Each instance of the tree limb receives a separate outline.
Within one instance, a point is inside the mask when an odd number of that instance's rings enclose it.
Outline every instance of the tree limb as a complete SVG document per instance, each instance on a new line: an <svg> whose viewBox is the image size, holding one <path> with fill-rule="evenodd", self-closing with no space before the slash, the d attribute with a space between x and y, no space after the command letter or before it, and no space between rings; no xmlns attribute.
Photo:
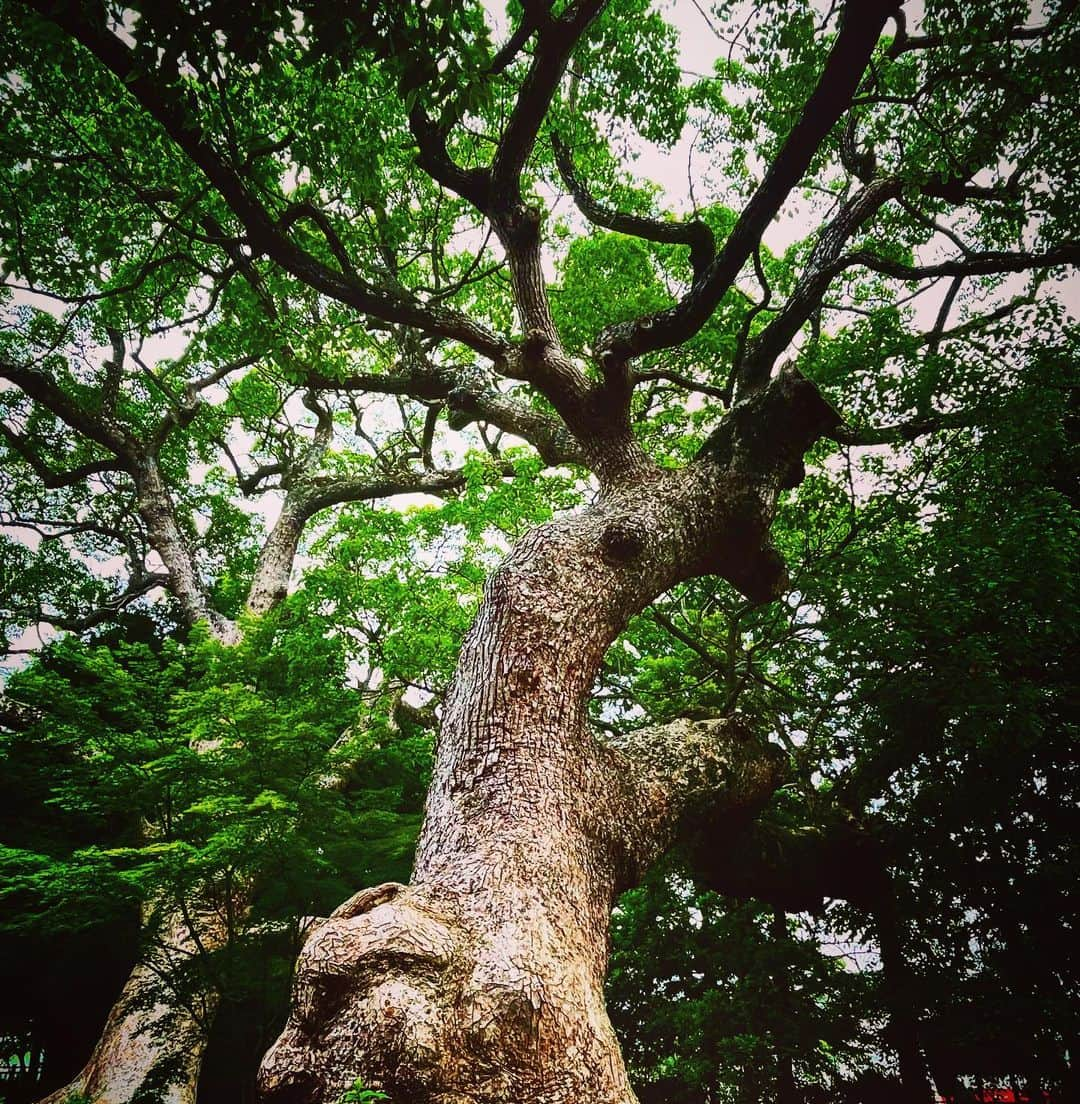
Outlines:
<svg viewBox="0 0 1080 1104"><path fill-rule="evenodd" d="M596 340L597 349L624 360L684 342L701 329L761 239L762 234L805 171L830 130L848 108L886 20L898 5L896 0L849 0L845 7L840 31L813 92L758 189L744 208L723 247L703 275L676 306L656 314L607 327Z"/></svg>
<svg viewBox="0 0 1080 1104"><path fill-rule="evenodd" d="M853 427L843 424L828 432L827 436L841 444L851 446L872 446L905 443L915 441L918 437L948 429L971 427L983 424L975 412L968 410L935 414L888 426L872 427Z"/></svg>
<svg viewBox="0 0 1080 1104"><path fill-rule="evenodd" d="M697 219L686 222L664 221L621 212L604 206L591 195L576 174L570 151L558 135L552 134L552 144L559 173L582 214L592 223L610 230L661 244L682 245L690 248L690 261L695 281L699 280L715 254L715 239L708 225Z"/></svg>
<svg viewBox="0 0 1080 1104"><path fill-rule="evenodd" d="M871 181L853 195L820 234L803 273L784 307L763 330L747 343L744 357L734 368L738 394L742 394L761 386L768 380L773 364L799 330L817 308L835 276L834 263L846 242L890 200L900 195L903 182L897 177L883 177Z"/></svg>
<svg viewBox="0 0 1080 1104"><path fill-rule="evenodd" d="M129 434L108 417L104 417L82 407L61 389L48 373L37 367L13 362L4 357L0 361L0 378L5 378L18 387L30 398L39 403L67 425L115 455L123 468L128 469L134 444Z"/></svg>
<svg viewBox="0 0 1080 1104"><path fill-rule="evenodd" d="M1040 252L1013 252L995 251L973 252L964 257L927 265L908 265L882 257L868 250L858 250L840 257L831 267L834 274L846 268L860 266L903 281L911 282L943 277L1008 274L1058 266L1080 264L1080 242L1066 242Z"/></svg>
<svg viewBox="0 0 1080 1104"><path fill-rule="evenodd" d="M780 750L757 737L740 716L693 720L686 718L625 733L614 733L597 739L619 781L616 789L628 806L621 811L630 885L660 856L683 837L703 816L714 815L735 823L751 818L769 799L784 779L786 758Z"/></svg>
<svg viewBox="0 0 1080 1104"><path fill-rule="evenodd" d="M495 361L505 356L508 344L485 327L454 310L441 306L427 306L407 297L379 289L346 272L339 272L299 247L277 223L276 219L255 197L241 176L214 150L187 110L181 90L166 87L135 64L131 50L120 38L92 21L81 4L48 0L26 0L42 17L57 24L103 63L204 174L244 227L253 250L263 253L312 288L367 315L461 342Z"/></svg>
<svg viewBox="0 0 1080 1104"><path fill-rule="evenodd" d="M519 199L519 182L521 171L534 145L540 127L564 72L571 53L585 30L606 4L607 0L577 0L555 21L548 16L539 25L533 61L499 142L491 170L492 197L498 206ZM534 2L531 7L541 7Z"/></svg>
<svg viewBox="0 0 1080 1104"><path fill-rule="evenodd" d="M34 452L28 440L20 436L5 422L0 422L0 430L11 449L26 461L46 489L58 489L85 482L91 476L108 472L125 470L124 465L117 459L104 459L86 462L74 468L63 471L54 471Z"/></svg>

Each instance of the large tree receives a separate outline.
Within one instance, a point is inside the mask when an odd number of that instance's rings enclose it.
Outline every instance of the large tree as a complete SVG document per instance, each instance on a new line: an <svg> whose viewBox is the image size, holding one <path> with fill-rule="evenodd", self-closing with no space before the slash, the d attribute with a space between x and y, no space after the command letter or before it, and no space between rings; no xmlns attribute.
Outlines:
<svg viewBox="0 0 1080 1104"><path fill-rule="evenodd" d="M909 14L895 0L718 7L698 27L717 41L714 72L683 80L671 23L641 0L514 4L502 43L481 4L110 5L36 0L5 5L4 263L8 284L26 294L0 349L11 522L35 537L22 551L10 626L86 627L165 587L181 621L232 645L283 600L306 527L330 508L418 493L453 496L444 534L449 545L488 526L499 483L512 488L528 527L490 574L448 687L436 684L440 734L412 880L360 890L312 932L297 965L292 1018L262 1066L268 1099L333 1102L358 1078L408 1102L633 1101L602 993L612 901L677 844L706 881L795 909L826 894L860 899L895 940L895 900L875 845L847 823L798 836L786 867L747 825L786 777L775 710L757 708L736 662L709 719L678 717L642 727L588 705L610 645L641 611L676 586L716 575L753 606L785 593L785 560L769 538L778 505L831 446L890 446L962 430L974 449L997 392L1015 382L1021 345L1053 339L1063 312L1049 280L1080 259L1071 92L1079 48L1075 4L931 3ZM117 1101L158 1078L152 1032L134 1046L122 1001L101 1040ZM690 195L681 205L628 168L645 147L671 148L691 128ZM280 509L265 533L228 496L271 493ZM191 918L157 917L178 955L190 953ZM899 1004L900 1055L910 1081L923 1079ZM785 214L804 227L787 249L769 228ZM740 653L739 616L730 618L728 654ZM374 652L408 647L373 630ZM193 1069L184 1070L174 1100L190 1099Z"/></svg>

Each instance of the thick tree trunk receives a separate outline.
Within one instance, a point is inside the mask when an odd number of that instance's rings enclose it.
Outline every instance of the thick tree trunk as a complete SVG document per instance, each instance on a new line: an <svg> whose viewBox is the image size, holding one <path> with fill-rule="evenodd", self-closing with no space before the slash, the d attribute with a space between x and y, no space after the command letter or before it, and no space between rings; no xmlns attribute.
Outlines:
<svg viewBox="0 0 1080 1104"><path fill-rule="evenodd" d="M287 1099L333 1101L356 1079L386 1088L401 1100L456 1102L528 1100L541 1104L586 1100L624 1104L633 1098L602 998L610 907L630 857L610 826L624 821L610 761L585 725L584 701L606 646L621 620L615 610L626 600L600 557L597 525L559 522L532 533L489 582L484 607L463 648L454 687L446 704L427 814L412 884L359 895L311 937L299 968L294 1019L264 1063L263 1087Z"/></svg>
<svg viewBox="0 0 1080 1104"><path fill-rule="evenodd" d="M190 967L196 955L216 950L225 935L215 923L200 923L197 942L186 921L173 912L156 926L157 938L144 949L110 1012L101 1035L87 1064L73 1081L44 1098L39 1104L62 1104L75 1093L99 1104L123 1104L151 1100L159 1104L195 1104L199 1071L208 1039L208 1030L218 1006L219 992Z"/></svg>
<svg viewBox="0 0 1080 1104"><path fill-rule="evenodd" d="M713 570L764 596L777 582L776 560L761 553L777 492L830 413L802 381L787 379L754 401L779 413L771 438L756 424L753 438L741 437L738 417L715 442L715 456L684 473L663 473L644 464L580 515L546 524L526 536L489 580L482 608L463 645L454 683L445 704L433 779L412 882L359 893L313 934L298 961L292 1018L262 1064L260 1087L275 1104L331 1104L357 1079L409 1104L631 1104L634 1098L603 1001L610 912L617 893L634 883L705 804L746 811L763 802L779 782L777 762L735 724L671 726L613 748L593 737L586 720L587 699L605 651L633 614L679 580Z"/></svg>

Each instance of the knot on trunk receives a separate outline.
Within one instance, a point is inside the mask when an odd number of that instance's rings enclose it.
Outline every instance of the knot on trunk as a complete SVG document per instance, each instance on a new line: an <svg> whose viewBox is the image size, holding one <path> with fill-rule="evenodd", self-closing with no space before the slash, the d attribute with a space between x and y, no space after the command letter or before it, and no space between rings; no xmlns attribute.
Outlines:
<svg viewBox="0 0 1080 1104"><path fill-rule="evenodd" d="M780 489L798 486L804 475L803 456L813 443L842 424L842 418L821 394L815 384L791 368L783 371L765 387L752 393L733 407L723 422L704 444L702 453L720 464L754 475L770 477Z"/></svg>
<svg viewBox="0 0 1080 1104"><path fill-rule="evenodd" d="M458 946L451 922L393 883L357 894L311 933L297 961L290 1021L263 1061L258 1082L263 1099L274 1104L331 1104L358 1078L366 1083L425 1098L441 1056L446 1052L444 1004L445 978Z"/></svg>
<svg viewBox="0 0 1080 1104"><path fill-rule="evenodd" d="M639 523L630 518L618 518L608 523L601 535L601 554L603 561L611 566L618 566L627 564L638 558L644 550L644 543Z"/></svg>

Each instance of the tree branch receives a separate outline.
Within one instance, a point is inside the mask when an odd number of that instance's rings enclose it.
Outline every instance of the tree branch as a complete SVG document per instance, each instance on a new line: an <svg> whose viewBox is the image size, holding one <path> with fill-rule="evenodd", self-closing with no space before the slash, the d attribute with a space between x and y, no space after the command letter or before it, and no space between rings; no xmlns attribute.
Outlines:
<svg viewBox="0 0 1080 1104"><path fill-rule="evenodd" d="M107 472L124 471L124 465L117 459L104 459L86 462L74 468L63 471L54 471L34 452L29 441L19 435L5 422L0 422L0 430L13 452L17 453L30 467L46 489L58 489L85 482L91 476Z"/></svg>
<svg viewBox="0 0 1080 1104"><path fill-rule="evenodd" d="M115 455L123 468L128 469L134 443L130 436L111 419L83 408L60 388L48 373L36 367L16 363L0 357L0 378L5 378L22 390L27 396L52 412L58 419Z"/></svg>
<svg viewBox="0 0 1080 1104"><path fill-rule="evenodd" d="M677 305L656 314L607 327L596 340L596 349L623 360L685 342L702 328L760 241L762 234L803 174L832 128L848 108L886 20L898 5L896 0L850 0L845 6L841 28L815 89L762 182L742 212L723 247L701 277Z"/></svg>
<svg viewBox="0 0 1080 1104"><path fill-rule="evenodd" d="M278 519L262 548L247 599L247 609L258 615L266 613L285 596L297 548L305 525L317 512L335 505L388 498L404 494L424 494L441 495L465 486L464 472L459 469L451 471L405 472L391 476L344 479L315 475L298 478L290 489Z"/></svg>
<svg viewBox="0 0 1080 1104"><path fill-rule="evenodd" d="M544 3L534 1L523 5L523 18L508 40L496 53L486 69L489 76L497 76L506 70L549 13Z"/></svg>
<svg viewBox="0 0 1080 1104"><path fill-rule="evenodd" d="M665 221L629 214L605 207L590 194L575 173L571 153L558 135L552 134L552 143L558 170L580 211L592 223L610 230L661 244L682 245L690 248L690 261L695 282L699 280L715 254L715 239L708 225L697 219L686 222Z"/></svg>
<svg viewBox="0 0 1080 1104"><path fill-rule="evenodd" d="M802 275L784 307L761 332L747 343L743 360L734 366L738 395L762 386L768 379L775 361L818 307L836 274L833 265L847 241L890 200L900 195L903 182L897 177L884 177L869 182L846 202L833 220L821 232Z"/></svg>
<svg viewBox="0 0 1080 1104"><path fill-rule="evenodd" d="M633 884L653 862L705 817L736 824L755 815L767 802L786 776L786 758L778 748L759 739L739 716L701 720L680 719L664 724L597 739L607 754L618 782L612 785L627 807L620 809L628 884Z"/></svg>
<svg viewBox="0 0 1080 1104"><path fill-rule="evenodd" d="M62 630L76 634L81 634L94 627L112 619L130 604L154 590L168 586L170 579L169 574L158 572L140 572L132 575L124 589L102 605L78 617L69 617L40 610L37 619Z"/></svg>
<svg viewBox="0 0 1080 1104"><path fill-rule="evenodd" d="M306 508L309 517L321 510L337 504L388 498L404 494L428 494L438 496L461 489L465 484L465 476L463 468L443 471L419 472L406 472L375 479L338 479L331 477L318 477L312 481Z"/></svg>
<svg viewBox="0 0 1080 1104"><path fill-rule="evenodd" d="M491 169L492 200L496 206L508 206L519 200L519 182L522 169L534 146L537 135L564 72L571 53L585 30L606 4L607 0L577 0L555 21L534 1L525 7L537 9L538 32L532 65L520 89L513 111L500 139Z"/></svg>
<svg viewBox="0 0 1080 1104"><path fill-rule="evenodd" d="M925 435L948 429L971 427L979 425L983 422L974 411L965 410L953 412L929 415L889 426L873 427L855 427L841 425L828 432L827 436L841 444L851 446L871 446L907 443Z"/></svg>
<svg viewBox="0 0 1080 1104"><path fill-rule="evenodd" d="M929 265L908 265L885 258L866 250L855 251L839 258L831 267L834 275L846 268L860 266L906 282L911 282L943 277L1008 274L1059 266L1080 264L1080 242L1066 242L1041 252L1011 252L995 251L973 252L964 257Z"/></svg>
<svg viewBox="0 0 1080 1104"><path fill-rule="evenodd" d="M73 2L57 3L52 0L26 0L42 17L57 24L103 63L203 173L242 224L254 251L267 255L293 276L320 292L359 311L388 322L407 325L432 334L459 341L495 361L506 356L507 343L485 327L454 310L440 306L427 306L403 295L375 288L347 272L339 272L297 246L266 208L253 195L240 175L214 150L187 110L182 91L166 87L134 64L131 51L120 38L89 19L83 6Z"/></svg>
<svg viewBox="0 0 1080 1104"><path fill-rule="evenodd" d="M185 620L189 626L201 621L207 622L214 636L226 643L235 643L239 636L237 626L213 609L207 589L198 571L195 558L177 521L174 503L156 455L143 453L133 457L131 470L136 486L138 511L146 526L149 541L162 560L168 572L169 588L177 600Z"/></svg>
<svg viewBox="0 0 1080 1104"><path fill-rule="evenodd" d="M561 420L514 401L498 391L481 391L455 387L447 394L448 420L452 427L459 429L474 421L481 421L525 440L534 447L547 465L554 466L569 464L588 466L587 459L580 446L568 432Z"/></svg>

